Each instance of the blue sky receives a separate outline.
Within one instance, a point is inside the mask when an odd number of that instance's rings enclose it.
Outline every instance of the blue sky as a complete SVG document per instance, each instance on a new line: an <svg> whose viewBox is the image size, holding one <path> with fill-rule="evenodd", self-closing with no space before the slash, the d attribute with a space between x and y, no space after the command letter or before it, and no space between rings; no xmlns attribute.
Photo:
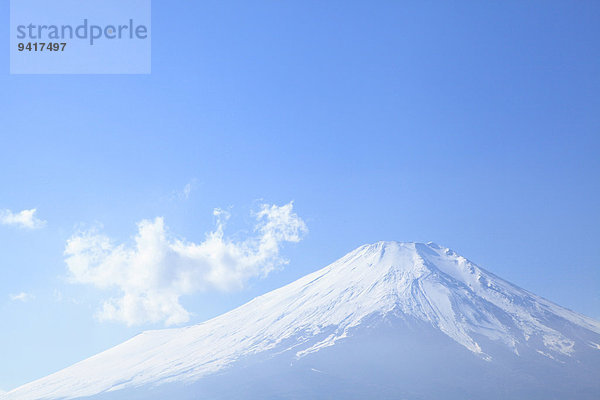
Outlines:
<svg viewBox="0 0 600 400"><path fill-rule="evenodd" d="M190 314L188 324L203 321L330 263L361 244L383 240L434 241L451 248L498 275L562 305L600 320L600 95L600 5L593 2L431 2L363 1L153 2L152 75L114 76L91 75L9 76L8 50L0 56L5 72L0 74L2 127L0 135L0 210L16 213L33 208L44 225L32 230L8 223L0 225L0 389L6 390L57 370L114 345L143 330L164 327L164 320L128 326L123 319L100 320L97 312L107 300L120 294L123 284L104 291L100 277L74 283L65 252L69 240L87 235L105 236L131 250L140 221L162 217L170 246L178 239L190 245L203 243L219 221L212 212L217 207L230 214L223 239L241 246L264 237L268 214L261 225L255 216L263 204L281 206L294 202L286 223L303 220L308 230L296 229L268 259L285 258L290 262L262 279L254 269L232 290L208 284L180 297L180 303ZM0 13L8 20L8 3L1 4ZM8 31L0 34L8 44Z"/></svg>

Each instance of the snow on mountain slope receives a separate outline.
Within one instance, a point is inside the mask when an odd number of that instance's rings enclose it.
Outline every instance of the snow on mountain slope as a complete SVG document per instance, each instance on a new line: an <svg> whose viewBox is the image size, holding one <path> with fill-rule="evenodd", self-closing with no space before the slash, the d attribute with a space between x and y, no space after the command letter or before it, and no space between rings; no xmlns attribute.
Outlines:
<svg viewBox="0 0 600 400"><path fill-rule="evenodd" d="M63 370L2 395L0 399L47 399L84 397L124 389L173 383L190 383L222 371L253 355L289 353L297 360L337 345L352 336L357 327L369 327L366 321L393 316L401 320L420 321L440 332L485 362L494 363L498 346L517 357L533 353L553 364L577 360L580 354L600 354L600 322L561 307L515 286L482 269L450 250L435 244L381 242L358 248L332 264L281 288L259 297L232 311L192 327L145 332L124 343Z"/></svg>

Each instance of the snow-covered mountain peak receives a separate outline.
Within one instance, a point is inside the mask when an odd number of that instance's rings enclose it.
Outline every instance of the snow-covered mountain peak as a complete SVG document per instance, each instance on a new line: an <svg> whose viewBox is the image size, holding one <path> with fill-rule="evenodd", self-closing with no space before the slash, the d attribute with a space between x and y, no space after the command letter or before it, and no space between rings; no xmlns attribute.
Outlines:
<svg viewBox="0 0 600 400"><path fill-rule="evenodd" d="M365 318L374 314L383 316L392 315L419 320L432 325L471 351L489 357L479 343L481 337L502 344L518 355L520 347L530 344L529 340L534 336L540 344L535 350L551 357L570 356L574 350L574 342L552 327L549 321L559 319L582 326L596 333L600 333L600 324L596 321L563 308L507 282L483 269L451 250L433 243L378 242L373 244L361 246L327 267L264 296L263 303L277 305L270 311L283 315L277 321L298 317L294 324L318 331L328 326L336 326L336 332L315 348L334 344L336 340L346 337L349 331L360 324ZM292 305L289 310L279 305ZM302 317L296 313L302 309Z"/></svg>
<svg viewBox="0 0 600 400"><path fill-rule="evenodd" d="M372 244L362 246L351 252L330 266L331 270L340 269L352 273L363 274L362 268L370 269L372 276L380 279L382 283L389 282L392 277L403 277L402 282L409 284L413 280L424 279L430 275L443 275L456 281L454 284L462 284L466 285L473 284L481 278L483 274L482 270L474 264L450 249L431 242L427 243L409 242L382 241ZM336 274L335 270L329 272Z"/></svg>

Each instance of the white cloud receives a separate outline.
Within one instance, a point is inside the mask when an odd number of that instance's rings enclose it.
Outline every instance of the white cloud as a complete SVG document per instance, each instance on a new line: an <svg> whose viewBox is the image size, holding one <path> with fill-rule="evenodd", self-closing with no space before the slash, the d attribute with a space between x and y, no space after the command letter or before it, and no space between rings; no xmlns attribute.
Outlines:
<svg viewBox="0 0 600 400"><path fill-rule="evenodd" d="M16 301L27 302L31 300L35 299L35 296L31 294L23 292L22 292L18 294L13 294L9 295L9 296L12 301Z"/></svg>
<svg viewBox="0 0 600 400"><path fill-rule="evenodd" d="M285 242L298 242L307 231L305 223L293 211L293 203L282 206L264 205L255 215L257 222L254 236L242 241L233 241L224 237L223 228L229 214L216 208L217 225L215 230L207 234L204 241L195 243L172 237L165 228L163 217L139 222L134 245L116 244L108 237L93 231L76 234L68 240L65 251L67 265L72 283L90 284L102 289L118 289L121 296L105 301L98 315L103 320L121 321L129 325L163 322L168 326L189 321L190 313L178 302L181 296L209 289L226 290L241 289L250 278L266 276L277 267L288 262L279 255L281 244Z"/></svg>
<svg viewBox="0 0 600 400"><path fill-rule="evenodd" d="M190 195L192 188L192 187L191 183L187 183L189 184L186 184L181 194L184 199L188 199Z"/></svg>
<svg viewBox="0 0 600 400"><path fill-rule="evenodd" d="M68 297L64 295L63 294L60 290L56 289L55 288L53 295L54 300L59 303L66 302L74 304L80 304L80 301L77 299L72 297Z"/></svg>
<svg viewBox="0 0 600 400"><path fill-rule="evenodd" d="M24 210L17 213L14 213L6 208L5 210L0 210L0 224L7 225L14 225L18 226L22 228L33 229L38 229L43 227L47 223L35 217L36 209Z"/></svg>
<svg viewBox="0 0 600 400"><path fill-rule="evenodd" d="M177 190L173 191L170 197L170 200L177 200L184 201L189 199L191 195L193 190L195 189L197 180L195 179L191 179L181 190Z"/></svg>

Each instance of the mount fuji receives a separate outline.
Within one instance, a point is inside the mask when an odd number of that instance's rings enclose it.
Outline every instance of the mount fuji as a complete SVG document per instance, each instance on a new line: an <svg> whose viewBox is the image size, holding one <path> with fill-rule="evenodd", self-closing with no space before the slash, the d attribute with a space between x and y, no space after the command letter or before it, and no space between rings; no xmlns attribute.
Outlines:
<svg viewBox="0 0 600 400"><path fill-rule="evenodd" d="M145 332L117 346L58 372L0 395L1 400L75 399L263 399L457 399L600 399L600 322L564 308L505 281L447 248L431 243L378 242L360 247L328 266L283 287L261 296L232 311L194 326Z"/></svg>

